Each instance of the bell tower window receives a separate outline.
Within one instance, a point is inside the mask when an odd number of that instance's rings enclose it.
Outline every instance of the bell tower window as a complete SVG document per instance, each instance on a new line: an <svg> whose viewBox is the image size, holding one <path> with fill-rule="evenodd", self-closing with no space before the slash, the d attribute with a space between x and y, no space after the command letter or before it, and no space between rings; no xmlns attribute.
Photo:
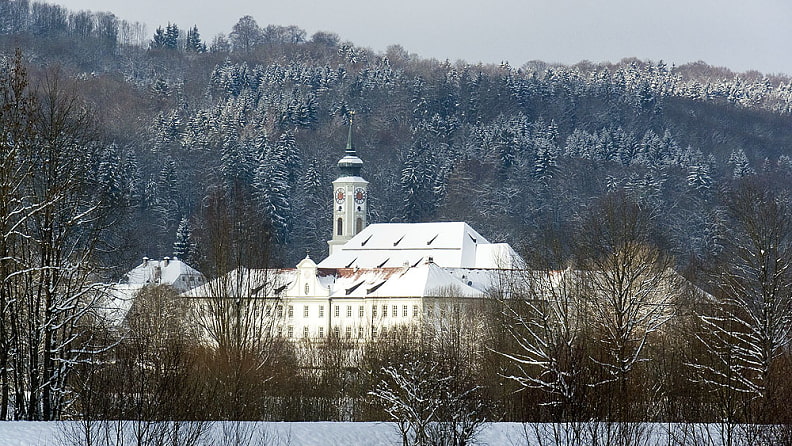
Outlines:
<svg viewBox="0 0 792 446"><path fill-rule="evenodd" d="M338 218L337 221L337 235L343 235L343 222L342 218Z"/></svg>
<svg viewBox="0 0 792 446"><path fill-rule="evenodd" d="M362 218L358 217L356 221L355 234L360 233L363 229L363 222Z"/></svg>

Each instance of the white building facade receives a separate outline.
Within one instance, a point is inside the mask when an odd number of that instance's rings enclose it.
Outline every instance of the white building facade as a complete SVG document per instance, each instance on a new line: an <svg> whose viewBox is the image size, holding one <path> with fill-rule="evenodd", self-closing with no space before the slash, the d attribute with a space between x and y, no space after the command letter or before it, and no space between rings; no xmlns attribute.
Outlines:
<svg viewBox="0 0 792 446"><path fill-rule="evenodd" d="M464 222L367 224L368 183L361 175L363 163L352 146L351 127L345 154L338 163L340 175L333 183L333 235L329 244L329 256L318 263L306 256L295 268L231 272L239 277L239 289L251 290L237 297L262 301L268 308L265 313L274 318L272 329L274 335L296 340L321 340L333 336L343 339L365 340L378 337L396 327L422 323L425 318L442 314L444 301L463 299L481 301L496 284L506 270L522 267L522 260L508 244L492 244ZM217 286L210 282L183 295L196 299L227 298L232 296L217 296Z"/></svg>

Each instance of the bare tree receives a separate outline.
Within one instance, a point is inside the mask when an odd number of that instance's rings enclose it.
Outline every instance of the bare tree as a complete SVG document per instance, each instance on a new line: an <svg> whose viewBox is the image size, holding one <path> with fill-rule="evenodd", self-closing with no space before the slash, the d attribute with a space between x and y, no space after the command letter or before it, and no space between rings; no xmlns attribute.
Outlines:
<svg viewBox="0 0 792 446"><path fill-rule="evenodd" d="M773 192L769 186L752 179L741 181L727 199L729 219L722 229L724 247L718 263L712 272L715 292L700 308L701 331L698 336L710 357L690 364L698 372L695 379L706 384L718 399L721 412L719 418L727 421L726 430L730 437L734 426L738 421L766 423L787 422L778 418L786 412L777 396L786 380L780 370L784 363L783 356L788 354L792 324L792 218L786 195Z"/></svg>
<svg viewBox="0 0 792 446"><path fill-rule="evenodd" d="M14 418L54 420L72 401L67 386L69 373L92 352L84 347L92 342L83 335L99 293L91 275L95 270L95 251L104 227L106 209L95 194L90 169L99 154L89 110L68 89L57 71L46 72L38 90L26 92L26 76L18 54L16 62L6 65L5 107L16 101L16 117L8 114L3 119L11 138L4 141L3 185L6 189L2 200L7 214L3 218L2 299L2 319L0 337L5 351L14 353L1 358L4 402L9 403L9 386L13 387Z"/></svg>
<svg viewBox="0 0 792 446"><path fill-rule="evenodd" d="M237 419L260 415L251 413L258 406L251 401L261 396L270 372L269 365L276 359L284 344L284 340L277 331L278 324L285 316L279 294L283 287L275 270L269 268L271 251L269 226L256 212L247 194L240 190L212 189L204 201L201 218L196 233L198 240L199 268L212 279L197 291L203 294L196 297L195 319L215 348L211 352L215 375L222 394L228 397L224 410L227 415Z"/></svg>
<svg viewBox="0 0 792 446"><path fill-rule="evenodd" d="M462 445L470 444L479 430L484 419L483 403L475 397L476 387L461 389L452 384L454 377L442 373L437 363L429 358L418 357L397 364L384 367L381 371L383 379L370 394L379 400L386 412L396 424L402 437L402 445L431 445L435 444Z"/></svg>
<svg viewBox="0 0 792 446"><path fill-rule="evenodd" d="M12 383L11 370L11 359L12 343L10 321L11 314L10 310L21 282L19 273L23 268L17 254L24 238L24 225L28 216L37 209L25 203L24 196L25 186L30 178L32 168L26 161L29 152L32 148L32 136L34 131L31 119L35 104L34 98L30 95L25 67L22 62L22 53L18 51L13 60L3 60L0 69L0 130L5 137L0 139L0 401L0 420L7 420Z"/></svg>
<svg viewBox="0 0 792 446"><path fill-rule="evenodd" d="M473 442L489 413L485 406L480 375L486 342L484 329L481 323L481 308L477 303L484 304L480 299L459 297L459 292L452 288L443 288L434 291L424 304L433 306L432 317L426 315L419 329L404 327L395 329L378 343L390 344L383 365L372 372L381 379L369 394L374 396L397 426L405 445L465 445Z"/></svg>
<svg viewBox="0 0 792 446"><path fill-rule="evenodd" d="M580 279L583 283L588 315L598 343L592 355L593 361L600 366L602 373L595 385L608 387L617 397L605 400L616 404L615 408L604 407L608 417L624 422L636 417L643 418L643 414L631 414L635 399L640 393L631 388L630 377L638 365L648 360L647 345L651 339L674 314L676 299L682 287L681 278L673 269L672 259L653 246L651 240L652 227L650 214L622 194L608 197L592 209L583 224L581 251L583 269Z"/></svg>
<svg viewBox="0 0 792 446"><path fill-rule="evenodd" d="M239 20L233 27L232 31L229 36L234 51L245 52L249 52L257 45L261 44L263 40L263 31L252 16L247 15L239 19Z"/></svg>
<svg viewBox="0 0 792 446"><path fill-rule="evenodd" d="M547 400L541 404L549 405L554 414L553 421L561 421L580 418L584 409L584 397L588 384L585 370L588 366L586 330L587 315L580 276L570 269L563 271L514 271L508 278L510 292L499 299L504 315L504 328L510 335L513 341L510 351L498 352L512 362L514 372L504 374L507 378L517 382L521 387L538 389L547 394Z"/></svg>

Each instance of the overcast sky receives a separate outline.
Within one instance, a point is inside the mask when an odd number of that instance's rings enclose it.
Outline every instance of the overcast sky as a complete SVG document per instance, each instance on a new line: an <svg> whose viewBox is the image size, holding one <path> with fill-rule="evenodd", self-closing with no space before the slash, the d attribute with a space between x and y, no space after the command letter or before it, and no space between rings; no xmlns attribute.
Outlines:
<svg viewBox="0 0 792 446"><path fill-rule="evenodd" d="M109 11L130 22L144 22L150 32L170 21L185 29L196 24L203 38L208 41L218 33L228 34L240 17L251 14L259 24L296 25L306 30L309 37L316 31L331 31L359 46L382 52L390 45L398 44L421 57L489 63L507 61L516 68L531 60L572 64L582 60L616 62L627 56L678 64L700 60L739 71L755 69L765 73L792 73L792 0L397 0L393 1L363 0L48 0L74 10Z"/></svg>

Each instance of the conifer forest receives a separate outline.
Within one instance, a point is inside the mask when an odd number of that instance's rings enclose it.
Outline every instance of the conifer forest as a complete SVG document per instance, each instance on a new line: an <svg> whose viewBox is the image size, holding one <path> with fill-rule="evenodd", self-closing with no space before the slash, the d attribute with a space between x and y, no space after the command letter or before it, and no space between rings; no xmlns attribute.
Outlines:
<svg viewBox="0 0 792 446"><path fill-rule="evenodd" d="M343 40L330 30L309 35L297 26L267 25L245 15L224 35L206 36L177 17L165 17L154 31L107 12L94 13L24 0L0 1L0 420L403 420L406 444L467 444L482 421L615 422L612 444L640 444L640 422L690 423L686 444L696 444L695 423L721 423L722 444L789 444L792 433L792 199L792 77L751 72L737 73L701 62L672 67L662 61L627 59L612 63L489 65L423 58L394 43L382 54ZM212 279L236 268L292 268L307 255L321 260L332 235L332 183L346 143L351 118L353 143L369 183L369 222L465 221L492 242L508 242L529 264L479 308L453 315L441 329L413 333L409 327L363 345L330 338L322 345L297 345L274 337L213 348L198 340L184 303L167 287L149 287L137 297L122 326L107 327L94 310L101 283L116 282L144 258L178 257ZM436 421L452 420L455 443L432 443ZM543 286L549 271L578 271L571 283ZM574 424L559 444L586 444L590 439ZM614 299L590 299L593 286ZM658 302L655 290L669 287Z"/></svg>

